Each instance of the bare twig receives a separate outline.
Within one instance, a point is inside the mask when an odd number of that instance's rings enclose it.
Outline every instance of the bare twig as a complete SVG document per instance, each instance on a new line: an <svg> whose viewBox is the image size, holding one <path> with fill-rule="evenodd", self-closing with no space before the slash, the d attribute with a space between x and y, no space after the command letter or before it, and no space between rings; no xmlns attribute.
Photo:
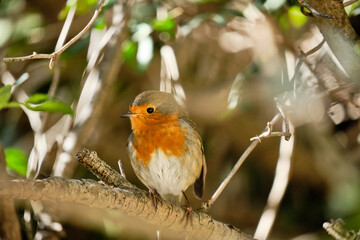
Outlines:
<svg viewBox="0 0 360 240"><path fill-rule="evenodd" d="M269 235L275 220L277 212L279 208L282 199L285 193L289 180L290 171L291 167L291 161L294 145L294 128L292 124L286 126L284 118L283 123L283 130L286 131L286 127L289 127L290 133L293 137L289 140L286 140L286 137L281 139L280 143L279 156L277 164L276 171L272 187L268 197L267 204L262 215L260 219L254 236L256 239L263 240L267 239Z"/></svg>
<svg viewBox="0 0 360 240"><path fill-rule="evenodd" d="M268 122L267 125L266 131L265 131L258 136L257 136L250 138L250 141L253 141L258 140L260 143L262 139L265 138L284 136L286 140L289 140L291 136L291 134L292 133L288 132L288 127L286 131L284 132L273 132L273 124L270 122Z"/></svg>
<svg viewBox="0 0 360 240"><path fill-rule="evenodd" d="M98 179L102 181L106 184L112 186L118 187L120 186L124 186L129 188L133 188L134 186L125 179L117 172L102 160L100 159L95 151L91 151L87 149L83 149L83 150L77 153L76 157L78 161L82 164L95 175Z"/></svg>
<svg viewBox="0 0 360 240"><path fill-rule="evenodd" d="M329 221L331 222L326 222L323 224L323 228L328 232L328 234L335 238L337 240L359 240L360 238L360 230L357 234L355 231L349 231L344 228L344 224L345 225L342 219L338 219L334 220Z"/></svg>
<svg viewBox="0 0 360 240"><path fill-rule="evenodd" d="M302 13L307 16L313 17L314 16L318 16L320 17L332 19L334 17L331 15L322 13L313 8L309 3L305 2L302 0L298 0L299 5L300 3ZM304 10L304 8L308 9L310 11L309 13Z"/></svg>
<svg viewBox="0 0 360 240"><path fill-rule="evenodd" d="M214 203L220 195L232 178L238 170L242 164L249 155L255 148L260 141L259 139L255 139L249 146L241 156L233 168L228 175L221 184L212 196L210 200L206 203L203 204L202 207L204 210L208 210ZM279 113L274 116L274 118L267 124L271 126L273 125L281 118L281 114ZM270 127L266 127L264 131L264 132L268 132Z"/></svg>
<svg viewBox="0 0 360 240"><path fill-rule="evenodd" d="M320 50L320 49L324 44L325 43L325 39L323 39L319 44L307 52L302 54L302 57L306 57L314 53L319 50Z"/></svg>
<svg viewBox="0 0 360 240"><path fill-rule="evenodd" d="M33 54L27 56L10 58L4 58L3 61L5 62L24 61L34 59L50 59L49 66L50 69L52 69L55 61L63 52L81 38L91 27L94 23L98 16L101 11L103 5L105 1L106 0L100 0L97 8L95 11L93 16L89 22L79 33L63 46L58 50L50 54L39 54L35 52L33 52Z"/></svg>
<svg viewBox="0 0 360 240"><path fill-rule="evenodd" d="M345 8L347 6L348 6L358 1L359 0L350 0L348 1L343 3Z"/></svg>
<svg viewBox="0 0 360 240"><path fill-rule="evenodd" d="M325 43L325 39L323 39L320 43L313 48L311 49L307 52L306 53L301 50L303 49L299 49L300 51L300 55L298 58L299 60L295 68L294 73L294 74L291 79L291 80L289 81L294 83L294 89L296 89L296 81L295 81L300 71L300 69L306 57L314 53L320 49L323 45ZM278 102L276 99L274 100ZM284 118L284 114L282 114L283 116ZM279 108L278 104L277 107Z"/></svg>

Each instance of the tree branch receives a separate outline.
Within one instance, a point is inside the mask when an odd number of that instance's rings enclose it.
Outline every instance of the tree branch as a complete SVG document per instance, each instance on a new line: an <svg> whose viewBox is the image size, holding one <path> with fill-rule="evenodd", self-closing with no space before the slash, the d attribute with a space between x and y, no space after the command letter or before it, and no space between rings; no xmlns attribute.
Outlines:
<svg viewBox="0 0 360 240"><path fill-rule="evenodd" d="M172 231L180 238L188 236L192 239L234 239L249 240L254 238L252 238L238 229L228 224L222 223L214 219L206 213L199 211L193 211L189 219L185 209L179 206L176 206L164 201L157 205L157 210L153 204L152 199L148 197L146 191L135 188L130 189L126 187L116 188L101 184L92 180L70 180L56 177L39 180L22 180L0 181L0 196L13 199L45 200L49 201L72 202L87 205L93 208L106 209L115 209L129 216L135 216L149 223L157 225Z"/></svg>
<svg viewBox="0 0 360 240"><path fill-rule="evenodd" d="M331 19L322 17L322 16L313 15L313 18L320 31L324 37L330 48L337 58L352 81L359 83L358 75L360 77L360 56L356 53L355 49L360 47L360 40L352 26L344 9L344 4L342 0L325 0L321 1L315 0L308 0L307 4L317 11L327 15L332 15ZM302 0L298 0L301 6Z"/></svg>
<svg viewBox="0 0 360 240"><path fill-rule="evenodd" d="M135 186L130 183L119 173L113 169L104 161L100 159L95 151L91 151L87 149L83 149L83 150L77 153L76 157L78 161L82 164L96 176L99 180L103 181L106 185L117 187L122 186L130 188L134 188Z"/></svg>
<svg viewBox="0 0 360 240"><path fill-rule="evenodd" d="M34 59L50 59L49 66L50 69L52 69L55 61L63 52L81 38L91 27L94 23L98 16L101 11L103 5L105 1L106 0L100 0L97 8L95 11L93 16L89 22L79 33L63 46L58 50L50 54L39 54L35 52L33 52L33 54L27 56L8 58L4 58L3 61L5 62L24 61Z"/></svg>
<svg viewBox="0 0 360 240"><path fill-rule="evenodd" d="M21 234L19 221L17 217L14 201L9 201L0 198L0 237L1 239L5 239L20 240L21 238ZM0 144L0 180L5 180L9 177L7 177L5 157L4 150L1 143Z"/></svg>

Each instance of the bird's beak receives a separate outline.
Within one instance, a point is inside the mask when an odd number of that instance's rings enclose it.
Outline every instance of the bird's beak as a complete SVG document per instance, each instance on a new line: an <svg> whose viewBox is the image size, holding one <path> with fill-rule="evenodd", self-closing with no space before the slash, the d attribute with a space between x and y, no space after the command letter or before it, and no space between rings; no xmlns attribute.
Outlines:
<svg viewBox="0 0 360 240"><path fill-rule="evenodd" d="M137 116L137 114L135 113L133 113L130 111L127 112L120 115L120 116L125 118L129 118Z"/></svg>

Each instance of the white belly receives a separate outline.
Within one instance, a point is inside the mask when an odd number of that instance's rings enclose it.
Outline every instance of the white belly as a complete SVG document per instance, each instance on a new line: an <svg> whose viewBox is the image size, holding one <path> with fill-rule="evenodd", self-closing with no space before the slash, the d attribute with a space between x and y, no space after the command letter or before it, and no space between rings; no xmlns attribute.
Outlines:
<svg viewBox="0 0 360 240"><path fill-rule="evenodd" d="M173 195L178 196L182 195L182 191L185 191L191 183L191 179L189 182L189 171L185 170L184 166L182 162L178 160L173 156L166 156L160 149L153 154L153 160L149 163L148 167L148 171L143 171L141 178L148 179L147 186L151 188L156 189L159 194L164 197L169 194Z"/></svg>

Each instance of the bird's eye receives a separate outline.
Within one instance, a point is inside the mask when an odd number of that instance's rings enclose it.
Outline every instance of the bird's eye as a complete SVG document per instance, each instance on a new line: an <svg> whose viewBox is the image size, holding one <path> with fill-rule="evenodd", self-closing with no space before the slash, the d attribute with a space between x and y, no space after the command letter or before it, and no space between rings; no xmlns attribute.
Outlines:
<svg viewBox="0 0 360 240"><path fill-rule="evenodd" d="M148 107L150 108L147 108L146 112L147 110L147 113L152 114L154 112L154 108L152 107Z"/></svg>

